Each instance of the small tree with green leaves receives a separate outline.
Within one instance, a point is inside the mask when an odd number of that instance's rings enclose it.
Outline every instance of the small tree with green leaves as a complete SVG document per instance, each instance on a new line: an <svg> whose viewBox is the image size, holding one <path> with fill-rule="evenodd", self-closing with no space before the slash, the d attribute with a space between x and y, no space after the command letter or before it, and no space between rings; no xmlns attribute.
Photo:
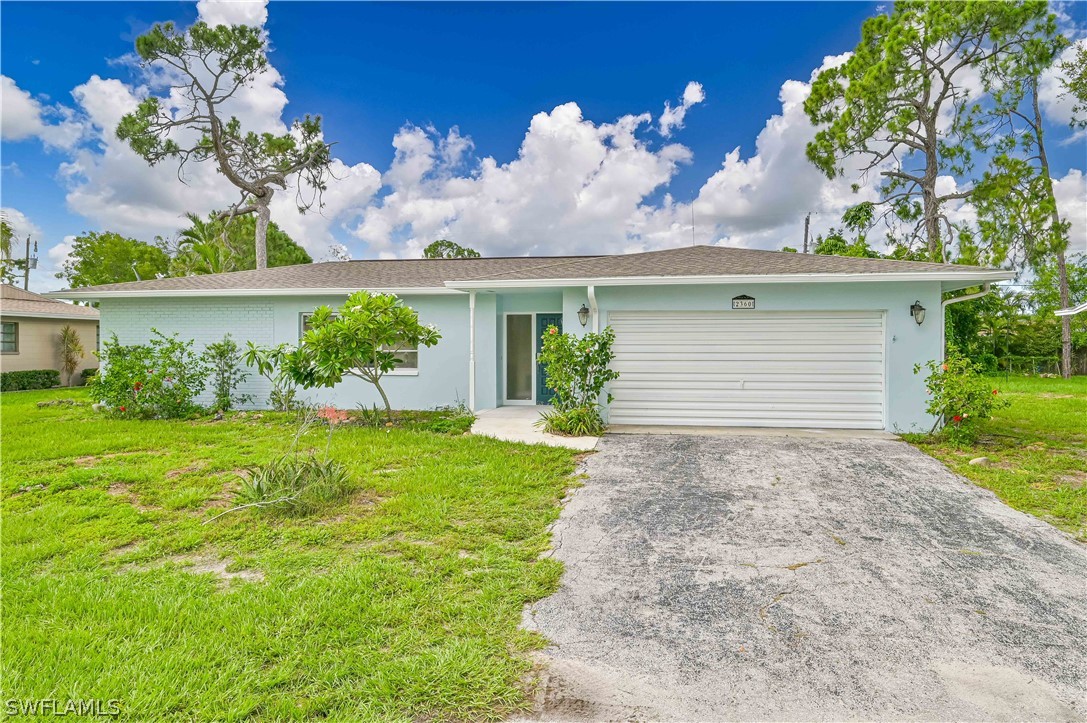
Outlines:
<svg viewBox="0 0 1087 723"><path fill-rule="evenodd" d="M236 405L245 404L252 400L252 395L236 393L237 388L247 380L250 375L241 369L242 355L238 345L228 333L221 341L206 345L205 358L209 365L214 399L214 408L219 411L228 411Z"/></svg>
<svg viewBox="0 0 1087 723"><path fill-rule="evenodd" d="M539 360L546 368L546 385L556 392L552 404L556 411L544 415L541 422L547 431L577 436L601 434L605 427L600 411L600 399L608 382L618 378L618 372L610 368L613 355L614 330L608 326L600 333L587 333L581 336L561 333L557 327L552 325L544 332ZM609 403L612 395L608 394L606 398Z"/></svg>
<svg viewBox="0 0 1087 723"><path fill-rule="evenodd" d="M66 376L68 386L71 386L74 373L85 356L85 352L76 329L70 325L66 325L61 328L59 336L59 353L62 367Z"/></svg>
<svg viewBox="0 0 1087 723"><path fill-rule="evenodd" d="M392 294L372 294L363 290L352 294L338 310L325 306L319 307L309 318L310 327L305 333L298 348L284 355L285 367L292 379L304 388L331 387L341 382L344 376L353 376L372 384L381 396L388 420L392 421L392 407L381 382L382 377L398 367L402 353L436 345L441 337L435 326L420 323L417 312Z"/></svg>
<svg viewBox="0 0 1087 723"><path fill-rule="evenodd" d="M479 258L481 256L479 252L467 247L462 246L454 242L443 239L440 239L427 246L424 250L423 257L427 259Z"/></svg>
<svg viewBox="0 0 1087 723"><path fill-rule="evenodd" d="M248 347L243 358L247 365L256 369L260 375L269 380L272 386L268 401L274 410L283 412L294 411L299 405L296 399L297 389L287 369L287 358L295 349L287 344L281 344L275 347L260 347L248 341Z"/></svg>

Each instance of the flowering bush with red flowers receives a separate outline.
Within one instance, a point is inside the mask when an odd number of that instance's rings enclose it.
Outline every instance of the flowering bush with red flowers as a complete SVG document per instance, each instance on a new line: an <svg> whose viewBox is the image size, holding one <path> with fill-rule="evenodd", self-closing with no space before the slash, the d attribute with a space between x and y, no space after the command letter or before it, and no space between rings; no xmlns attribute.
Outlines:
<svg viewBox="0 0 1087 723"><path fill-rule="evenodd" d="M316 415L331 427L334 427L348 420L350 416L348 412L344 410L337 409L331 406L320 407Z"/></svg>
<svg viewBox="0 0 1087 723"><path fill-rule="evenodd" d="M204 389L209 372L207 364L202 357L194 352L192 341L182 341L175 336L168 337L154 330L148 344L122 345L115 335L103 341L100 372L89 381L88 386L91 396L114 414L137 418L185 418L201 410L194 400Z"/></svg>
<svg viewBox="0 0 1087 723"><path fill-rule="evenodd" d="M991 380L982 375L979 367L967 358L951 349L944 363L931 361L924 365L919 364L914 367L915 374L926 368L930 372L925 381L929 399L927 411L937 419L932 431L943 425L942 434L953 442L967 444L975 442L979 432L978 422L991 418L993 411L1008 406L1008 401L999 396L998 391L992 387Z"/></svg>

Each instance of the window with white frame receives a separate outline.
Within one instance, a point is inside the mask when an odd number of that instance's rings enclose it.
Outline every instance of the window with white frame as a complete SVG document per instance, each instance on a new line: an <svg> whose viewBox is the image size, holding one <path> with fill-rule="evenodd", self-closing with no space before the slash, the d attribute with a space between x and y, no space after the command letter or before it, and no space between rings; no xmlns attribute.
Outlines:
<svg viewBox="0 0 1087 723"><path fill-rule="evenodd" d="M397 362L395 368L392 373L398 373L413 374L418 372L418 349L417 345L404 345L394 350ZM312 314L308 313L301 314L300 329L300 337L311 328L309 321Z"/></svg>
<svg viewBox="0 0 1087 723"><path fill-rule="evenodd" d="M0 326L0 352L7 353L18 353L18 322L3 322Z"/></svg>

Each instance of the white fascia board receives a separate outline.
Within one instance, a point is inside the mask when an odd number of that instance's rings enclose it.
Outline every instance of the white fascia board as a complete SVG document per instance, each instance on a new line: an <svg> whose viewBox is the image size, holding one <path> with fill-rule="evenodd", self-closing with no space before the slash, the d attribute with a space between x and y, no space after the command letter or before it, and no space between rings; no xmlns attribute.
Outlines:
<svg viewBox="0 0 1087 723"><path fill-rule="evenodd" d="M968 282L965 286L1012 279L1014 272L993 270L981 272L919 272L840 274L805 274L673 276L607 277L539 279L446 281L445 285L450 288L466 290L475 289L492 289L528 287L611 286L646 286L669 285L801 283L898 282L934 281L945 282Z"/></svg>
<svg viewBox="0 0 1087 723"><path fill-rule="evenodd" d="M1087 301L1077 306L1055 311L1056 316L1071 316L1087 311Z"/></svg>
<svg viewBox="0 0 1087 723"><path fill-rule="evenodd" d="M86 291L78 289L64 290L43 294L50 298L96 301L106 299L153 298L190 298L288 296L318 296L341 295L347 296L360 290L357 286L349 288L293 288L271 289L199 289ZM441 287L420 287L416 288L382 288L362 289L372 293L391 294L402 296L455 295L464 293L456 289Z"/></svg>
<svg viewBox="0 0 1087 723"><path fill-rule="evenodd" d="M39 318L46 319L79 320L98 322L100 317L96 315L80 315L65 313L66 312L56 313L15 311L0 310L0 317L7 318Z"/></svg>

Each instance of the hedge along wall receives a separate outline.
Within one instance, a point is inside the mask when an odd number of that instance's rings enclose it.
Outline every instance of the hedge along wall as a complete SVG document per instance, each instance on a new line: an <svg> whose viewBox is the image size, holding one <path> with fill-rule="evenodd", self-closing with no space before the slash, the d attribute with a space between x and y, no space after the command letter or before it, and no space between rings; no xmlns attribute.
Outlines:
<svg viewBox="0 0 1087 723"><path fill-rule="evenodd" d="M0 373L0 391L12 391L42 389L47 389L60 385L60 372L52 369L43 369L41 370L32 370L10 371Z"/></svg>

